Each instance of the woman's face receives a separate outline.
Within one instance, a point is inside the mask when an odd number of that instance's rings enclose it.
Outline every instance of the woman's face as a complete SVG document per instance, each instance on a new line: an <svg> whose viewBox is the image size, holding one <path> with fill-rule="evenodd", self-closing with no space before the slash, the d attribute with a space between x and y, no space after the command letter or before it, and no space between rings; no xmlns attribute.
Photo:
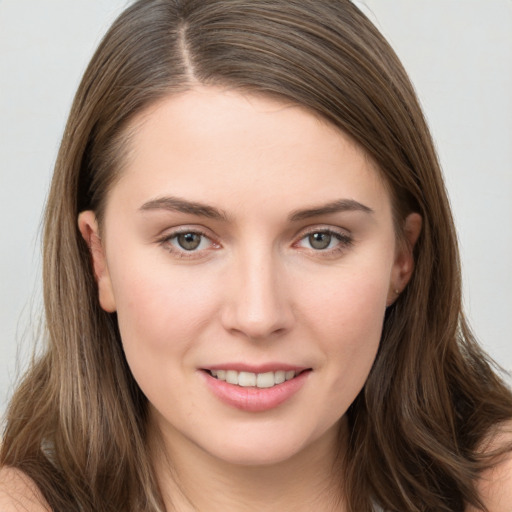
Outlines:
<svg viewBox="0 0 512 512"><path fill-rule="evenodd" d="M396 298L395 290L404 287L412 269L411 251L397 247L389 194L370 160L348 137L302 108L259 97L212 88L199 88L164 100L134 120L130 150L118 182L109 193L100 240L92 211L81 214L78 224L92 251L102 307L117 314L124 349L132 374L151 404L152 415L170 446L188 446L221 460L244 464L262 464L286 460L323 441L331 449L342 418L366 380L378 348L386 306Z"/></svg>

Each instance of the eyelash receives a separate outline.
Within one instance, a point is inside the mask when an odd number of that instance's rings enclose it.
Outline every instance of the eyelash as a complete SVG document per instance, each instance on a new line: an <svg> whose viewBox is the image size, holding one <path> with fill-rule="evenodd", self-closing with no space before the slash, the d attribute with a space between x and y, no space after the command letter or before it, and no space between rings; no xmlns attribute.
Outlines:
<svg viewBox="0 0 512 512"><path fill-rule="evenodd" d="M203 252L212 248L217 248L221 247L219 243L213 241L211 237L199 229L196 228L192 229L180 229L164 236L157 240L168 252L179 258L199 258ZM344 251L353 244L353 240L351 236L328 228L316 228L301 234L299 240L292 245L297 248L301 242L314 235L320 234L332 237L338 241L335 247L322 249L308 248L303 248L317 255L327 256L334 256ZM211 246L206 249L198 250L195 249L189 250L177 247L171 242L181 235L189 235L199 235L203 239L199 242L199 246L205 238L210 242Z"/></svg>
<svg viewBox="0 0 512 512"><path fill-rule="evenodd" d="M221 245L213 241L211 237L202 231L196 228L191 229L180 229L164 236L157 240L165 249L176 257L185 259L186 258L199 258L201 253L209 249L195 250L188 250L174 246L172 241L181 235L199 235L202 239L199 243L201 244L204 239L208 240L214 248L219 248Z"/></svg>
<svg viewBox="0 0 512 512"><path fill-rule="evenodd" d="M337 240L338 242L335 247L322 249L306 248L305 249L314 253L315 255L319 254L326 257L335 256L349 248L353 243L353 239L350 235L328 228L315 228L317 229L312 229L302 234L298 242L294 244L296 246L303 241L314 235L320 234L323 235L327 235Z"/></svg>

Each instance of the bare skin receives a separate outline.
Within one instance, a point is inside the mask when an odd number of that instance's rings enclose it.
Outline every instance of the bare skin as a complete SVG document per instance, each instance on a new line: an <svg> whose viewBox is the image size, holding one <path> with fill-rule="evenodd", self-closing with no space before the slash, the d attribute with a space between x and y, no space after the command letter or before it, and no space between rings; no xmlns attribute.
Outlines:
<svg viewBox="0 0 512 512"><path fill-rule="evenodd" d="M509 452L498 459L495 466L485 471L480 477L477 483L477 489L482 500L489 512L507 512L512 510L512 453ZM508 423L497 429L497 433L489 438L486 442L482 443L481 451L489 453L500 449L504 446L510 446L512 443L512 423ZM479 511L470 505L465 512L477 512Z"/></svg>
<svg viewBox="0 0 512 512"><path fill-rule="evenodd" d="M51 510L34 482L19 470L6 467L0 468L0 512L50 512Z"/></svg>
<svg viewBox="0 0 512 512"><path fill-rule="evenodd" d="M102 308L117 313L124 350L133 375L151 403L151 421L162 438L163 454L156 459L158 477L169 510L178 498L177 510L251 511L272 509L343 511L339 471L334 469L334 455L344 448L338 444L338 431L344 428L344 414L365 383L378 349L385 310L405 287L413 271L412 247L421 229L421 217L412 213L403 223L408 243L398 243L389 194L374 164L349 137L301 107L215 88L200 87L165 99L134 120L130 151L119 180L109 193L101 231L92 210L80 214L79 227L92 252ZM212 372L243 374L248 380L284 369L298 368L290 386L276 383L265 389L222 382Z"/></svg>
<svg viewBox="0 0 512 512"><path fill-rule="evenodd" d="M313 510L321 510L327 512L343 512L345 508L340 477L340 464L333 451L328 458L324 456L325 448L331 446L336 440L323 439L311 446L299 456L277 464L254 467L250 466L238 466L234 468L229 464L221 464L213 458L205 462L204 454L198 453L194 456L190 446L184 446L167 452L172 459L172 466L165 457L161 458L156 457L160 484L168 510L186 512L235 510L242 512L257 512L263 510L274 510L306 512Z"/></svg>

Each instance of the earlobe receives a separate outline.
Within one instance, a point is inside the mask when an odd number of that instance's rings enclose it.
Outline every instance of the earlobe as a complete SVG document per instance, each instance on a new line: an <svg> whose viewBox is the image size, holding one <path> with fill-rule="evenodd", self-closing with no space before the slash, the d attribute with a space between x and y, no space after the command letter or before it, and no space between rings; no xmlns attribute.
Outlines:
<svg viewBox="0 0 512 512"><path fill-rule="evenodd" d="M88 210L79 214L78 221L78 227L90 251L94 274L98 287L99 302L102 308L107 312L115 312L116 308L112 285L108 269L105 252L104 245L100 236L98 223L94 211Z"/></svg>
<svg viewBox="0 0 512 512"><path fill-rule="evenodd" d="M414 268L414 258L413 251L422 229L422 217L417 213L411 213L406 218L404 224L404 240L399 243L397 249L390 284L390 288L387 302L388 306L394 302L406 286L411 278Z"/></svg>

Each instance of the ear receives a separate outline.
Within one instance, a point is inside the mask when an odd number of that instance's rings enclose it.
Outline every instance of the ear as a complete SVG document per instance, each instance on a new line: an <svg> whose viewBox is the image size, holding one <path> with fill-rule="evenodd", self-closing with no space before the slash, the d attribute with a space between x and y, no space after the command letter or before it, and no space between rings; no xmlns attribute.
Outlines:
<svg viewBox="0 0 512 512"><path fill-rule="evenodd" d="M115 300L107 263L104 246L100 236L98 223L94 211L88 210L79 214L78 221L78 227L90 251L94 273L98 287L99 301L102 308L107 312L116 312Z"/></svg>
<svg viewBox="0 0 512 512"><path fill-rule="evenodd" d="M406 218L404 222L404 239L398 242L396 252L395 259L392 271L388 295L387 306L391 305L398 297L408 283L412 275L414 268L414 257L413 252L415 244L421 232L422 226L422 217L417 213L411 213Z"/></svg>

